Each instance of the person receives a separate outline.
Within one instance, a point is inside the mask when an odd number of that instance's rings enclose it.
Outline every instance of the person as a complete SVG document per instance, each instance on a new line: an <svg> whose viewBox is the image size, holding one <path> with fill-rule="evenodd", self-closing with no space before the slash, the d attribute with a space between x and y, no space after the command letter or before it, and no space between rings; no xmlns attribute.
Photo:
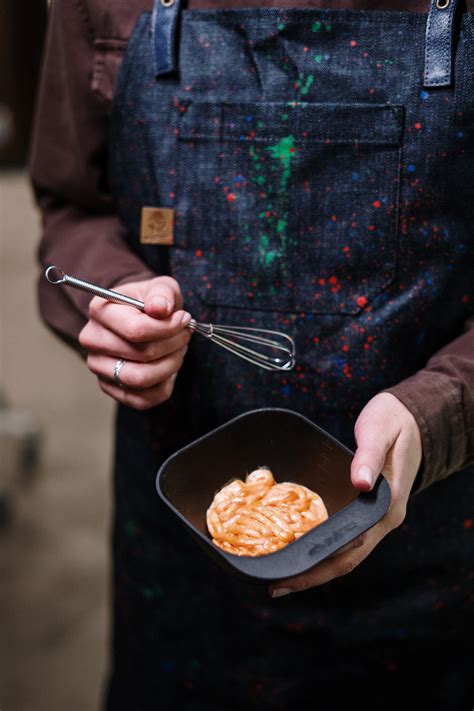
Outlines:
<svg viewBox="0 0 474 711"><path fill-rule="evenodd" d="M39 281L40 312L50 328L82 354L102 390L118 402L115 467L113 647L107 709L291 709L345 703L394 708L410 699L428 708L469 708L470 644L465 618L471 589L474 426L473 204L472 113L474 67L471 49L474 5L445 0L227 0L159 0L55 2L52 6L30 161L31 174L43 220L40 269L54 263L69 273L144 300L146 313ZM303 413L355 451L350 474L357 490L370 491L381 471L389 481L392 499L388 513L369 531L302 577L261 587L234 579L209 561L156 496L154 479L159 465L175 450L242 412L262 406L285 407ZM190 315L201 321L271 328L288 332L296 339L297 365L292 373L258 370L188 331Z"/></svg>

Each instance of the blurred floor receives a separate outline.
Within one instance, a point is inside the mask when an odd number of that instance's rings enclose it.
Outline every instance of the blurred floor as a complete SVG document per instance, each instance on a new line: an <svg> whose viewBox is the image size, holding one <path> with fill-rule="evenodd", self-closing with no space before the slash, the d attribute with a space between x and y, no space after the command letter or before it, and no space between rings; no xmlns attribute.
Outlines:
<svg viewBox="0 0 474 711"><path fill-rule="evenodd" d="M46 330L37 314L35 299L36 264L35 255L39 231L38 220L25 176L19 172L0 173L0 387L12 407L28 411L36 417L44 434L40 467L32 479L23 481L15 488L13 520L9 528L0 534L0 711L97 711L106 667L107 601L107 546L108 540L112 403L101 393L81 360Z"/></svg>

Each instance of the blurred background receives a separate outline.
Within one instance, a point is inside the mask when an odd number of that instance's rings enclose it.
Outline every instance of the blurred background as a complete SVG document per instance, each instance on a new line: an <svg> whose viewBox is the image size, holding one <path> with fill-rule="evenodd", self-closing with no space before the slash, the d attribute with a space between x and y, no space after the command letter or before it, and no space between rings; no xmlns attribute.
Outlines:
<svg viewBox="0 0 474 711"><path fill-rule="evenodd" d="M108 570L107 552L110 523L110 470L113 405L100 391L81 359L46 330L37 313L35 289L38 272L36 256L40 227L25 169L38 72L46 22L46 1L38 0L26 6L14 0L1 0L0 11L0 711L96 711L106 675Z"/></svg>

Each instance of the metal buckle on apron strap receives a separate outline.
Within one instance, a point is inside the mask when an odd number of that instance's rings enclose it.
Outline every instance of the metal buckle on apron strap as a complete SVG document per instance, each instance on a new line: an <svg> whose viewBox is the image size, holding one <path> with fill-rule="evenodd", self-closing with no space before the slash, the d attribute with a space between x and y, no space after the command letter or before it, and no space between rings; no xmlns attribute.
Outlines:
<svg viewBox="0 0 474 711"><path fill-rule="evenodd" d="M457 0L432 0L427 20L425 46L424 87L433 87L449 86L452 82L453 46L453 27L457 4Z"/></svg>
<svg viewBox="0 0 474 711"><path fill-rule="evenodd" d="M156 75L162 75L174 71L177 67L175 52L175 41L180 8L180 0L155 0L152 16L152 39L156 61Z"/></svg>

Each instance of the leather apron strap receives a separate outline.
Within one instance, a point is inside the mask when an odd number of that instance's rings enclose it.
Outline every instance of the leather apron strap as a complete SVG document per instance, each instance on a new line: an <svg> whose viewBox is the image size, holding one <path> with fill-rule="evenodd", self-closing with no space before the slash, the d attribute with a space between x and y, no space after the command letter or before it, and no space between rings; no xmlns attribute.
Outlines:
<svg viewBox="0 0 474 711"><path fill-rule="evenodd" d="M425 46L424 87L441 87L450 86L452 82L453 48L453 27L457 4L457 0L432 0L427 20Z"/></svg>
<svg viewBox="0 0 474 711"><path fill-rule="evenodd" d="M176 52L175 47L178 21L179 17L181 0L155 0L152 18L152 38L156 61L156 76L167 74L174 71L177 67Z"/></svg>

